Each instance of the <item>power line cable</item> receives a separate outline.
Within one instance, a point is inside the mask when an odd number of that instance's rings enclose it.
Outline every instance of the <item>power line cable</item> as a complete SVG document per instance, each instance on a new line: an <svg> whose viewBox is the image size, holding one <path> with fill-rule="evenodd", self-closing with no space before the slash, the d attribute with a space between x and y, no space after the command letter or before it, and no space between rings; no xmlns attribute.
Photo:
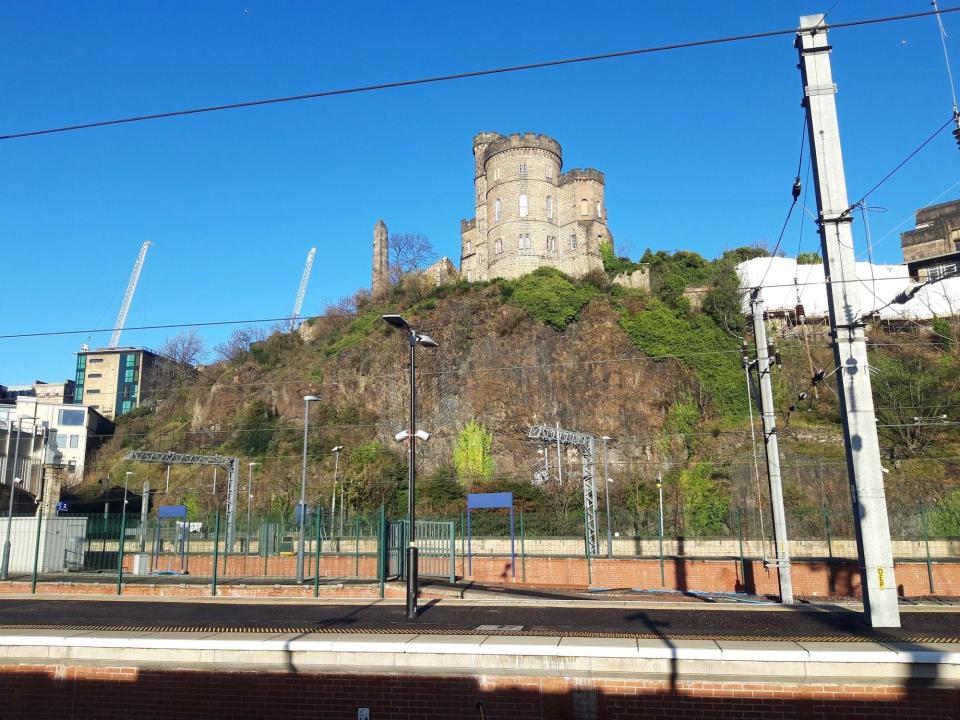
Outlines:
<svg viewBox="0 0 960 720"><path fill-rule="evenodd" d="M692 48L726 44L796 34L801 28L789 28L674 43L655 46L508 66L352 87L312 92L293 95L155 113L4 134L0 136L0 140L9 140L148 121L246 108L423 85L567 65L636 56ZM831 25L832 30L900 21L960 11L960 6L927 11L849 21Z"/></svg>
<svg viewBox="0 0 960 720"><path fill-rule="evenodd" d="M841 213L841 216L847 216L859 205L884 184L940 134L946 127L955 122L955 116L951 115L949 119L945 122L926 139L862 196Z"/></svg>

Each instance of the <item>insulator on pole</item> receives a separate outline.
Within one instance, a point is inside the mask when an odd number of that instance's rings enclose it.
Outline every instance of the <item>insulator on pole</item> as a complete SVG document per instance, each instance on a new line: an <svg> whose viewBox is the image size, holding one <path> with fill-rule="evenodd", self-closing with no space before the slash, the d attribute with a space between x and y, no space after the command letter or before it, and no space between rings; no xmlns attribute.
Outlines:
<svg viewBox="0 0 960 720"><path fill-rule="evenodd" d="M794 201L798 200L800 196L802 187L801 180L799 176L797 176L794 183L792 187L792 196Z"/></svg>

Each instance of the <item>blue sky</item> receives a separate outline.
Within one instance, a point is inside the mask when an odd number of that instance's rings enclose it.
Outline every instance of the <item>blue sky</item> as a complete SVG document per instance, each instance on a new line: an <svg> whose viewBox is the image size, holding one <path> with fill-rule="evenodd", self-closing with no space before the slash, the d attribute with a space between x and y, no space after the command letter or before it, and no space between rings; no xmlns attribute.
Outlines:
<svg viewBox="0 0 960 720"><path fill-rule="evenodd" d="M2 333L111 327L137 251L145 238L153 242L127 325L274 317L290 313L307 249L320 248L303 313L320 313L328 303L369 284L372 228L381 216L392 231L425 233L441 255L459 256L459 219L473 215L471 138L479 130L544 132L562 142L567 167L593 166L606 172L609 220L616 242L637 258L645 248L692 249L711 257L730 247L776 237L789 203L802 123L800 79L792 36L410 88L0 142L0 243L5 271ZM824 11L832 2L791 1L563 3L542 5L433 3L181 2L47 2L13 0L0 5L0 134L93 120L796 26L799 15ZM927 18L887 25L834 31L831 38L849 193L855 199L949 117L951 102L935 21ZM912 227L911 213L960 181L957 148L947 131L873 197L870 204L888 209L870 216L877 259L899 262L898 228ZM80 342L103 346L110 333L0 341L0 383L71 378ZM930 9L927 0L840 0L829 19L834 22ZM127 331L121 342L155 347L175 331ZM797 251L799 224L794 221L783 242L788 255ZM202 330L211 346L230 333L229 327ZM803 249L815 250L815 227L807 220ZM944 21L960 38L960 12ZM960 197L960 183L939 200ZM857 248L865 248L858 221Z"/></svg>

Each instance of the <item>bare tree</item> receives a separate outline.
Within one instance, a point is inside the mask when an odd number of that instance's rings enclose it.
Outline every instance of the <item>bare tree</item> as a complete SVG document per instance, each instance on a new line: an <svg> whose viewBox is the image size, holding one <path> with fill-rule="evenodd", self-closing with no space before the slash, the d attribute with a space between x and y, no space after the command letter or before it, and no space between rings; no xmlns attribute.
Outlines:
<svg viewBox="0 0 960 720"><path fill-rule="evenodd" d="M391 283L395 285L407 274L421 269L436 257L436 252L430 241L425 235L409 233L392 234L389 239L390 257L390 275Z"/></svg>
<svg viewBox="0 0 960 720"><path fill-rule="evenodd" d="M214 350L220 359L230 361L235 359L248 350L253 343L265 340L268 336L266 329L258 326L247 326L235 330L225 342L215 345Z"/></svg>
<svg viewBox="0 0 960 720"><path fill-rule="evenodd" d="M207 352L206 345L196 328L191 328L165 340L159 350L160 354L179 363L195 367L200 364Z"/></svg>

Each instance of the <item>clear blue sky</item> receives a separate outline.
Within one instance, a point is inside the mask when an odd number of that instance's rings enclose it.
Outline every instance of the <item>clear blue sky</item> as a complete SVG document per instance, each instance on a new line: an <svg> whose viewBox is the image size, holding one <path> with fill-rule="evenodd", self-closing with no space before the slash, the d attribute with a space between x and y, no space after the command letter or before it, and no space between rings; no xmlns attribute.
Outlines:
<svg viewBox="0 0 960 720"><path fill-rule="evenodd" d="M320 248L303 313L320 313L328 303L369 284L372 226L382 216L392 231L425 233L443 256L458 257L460 218L473 216L471 138L479 130L544 132L562 142L567 167L594 166L606 173L610 225L618 244L637 258L645 248L693 249L711 257L730 247L776 237L788 206L802 123L800 81L792 36L404 89L0 142L0 237L4 265L2 333L112 326L139 244L153 242L127 325L281 316L291 310L307 249ZM668 0L613 3L483 3L323 3L234 0L227 2L43 2L13 0L0 4L0 133L203 105L312 91L794 26L801 14L824 11L833 0L716 2ZM834 31L831 40L850 196L856 198L950 116L951 102L935 21L927 18L890 25ZM871 225L879 260L900 261L897 226L960 178L958 151L947 131L871 200L889 211L872 215ZM0 341L0 383L72 378L79 344L104 345L110 334ZM928 0L839 0L830 21L927 10ZM127 332L122 342L157 347L170 332ZM799 226L794 222L784 240L788 255L796 252ZM202 331L211 346L231 331L217 328ZM806 223L804 249L814 250L814 225ZM944 20L960 38L960 12ZM960 197L960 184L941 199Z"/></svg>

